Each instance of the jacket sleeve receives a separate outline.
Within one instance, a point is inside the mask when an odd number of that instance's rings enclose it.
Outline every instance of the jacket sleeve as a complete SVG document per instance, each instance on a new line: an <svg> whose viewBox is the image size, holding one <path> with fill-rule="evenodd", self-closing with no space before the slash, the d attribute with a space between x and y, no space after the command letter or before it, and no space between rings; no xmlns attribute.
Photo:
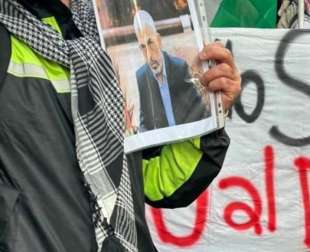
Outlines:
<svg viewBox="0 0 310 252"><path fill-rule="evenodd" d="M221 129L209 135L174 144L166 145L161 148L148 150L143 152L143 168L144 190L147 203L154 207L163 208L174 208L187 206L191 203L204 191L217 175L221 169L230 140L224 129Z"/></svg>

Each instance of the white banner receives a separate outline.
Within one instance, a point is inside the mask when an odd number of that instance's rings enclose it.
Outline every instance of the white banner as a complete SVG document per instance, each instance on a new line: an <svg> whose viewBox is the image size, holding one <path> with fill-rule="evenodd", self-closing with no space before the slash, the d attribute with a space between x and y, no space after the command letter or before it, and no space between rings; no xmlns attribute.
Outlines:
<svg viewBox="0 0 310 252"><path fill-rule="evenodd" d="M244 29L213 29L215 38L228 39L243 78L243 90L240 99L233 108L231 118L227 122L227 130L232 140L225 164L220 174L205 193L192 205L187 208L172 210L147 209L147 217L152 234L159 251L198 252L252 252L256 251L273 252L287 252L310 251L310 56L310 30L303 31Z"/></svg>

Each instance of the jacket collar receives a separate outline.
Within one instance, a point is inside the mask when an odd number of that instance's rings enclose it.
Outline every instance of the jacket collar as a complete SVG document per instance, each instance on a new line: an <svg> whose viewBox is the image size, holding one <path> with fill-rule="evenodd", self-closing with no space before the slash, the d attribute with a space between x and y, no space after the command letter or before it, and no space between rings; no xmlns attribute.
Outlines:
<svg viewBox="0 0 310 252"><path fill-rule="evenodd" d="M72 18L72 14L69 8L63 4L60 0L17 0L25 8L35 16L39 19L50 17L55 17L60 28L63 36L66 39L72 39L77 38L82 35L73 22Z"/></svg>

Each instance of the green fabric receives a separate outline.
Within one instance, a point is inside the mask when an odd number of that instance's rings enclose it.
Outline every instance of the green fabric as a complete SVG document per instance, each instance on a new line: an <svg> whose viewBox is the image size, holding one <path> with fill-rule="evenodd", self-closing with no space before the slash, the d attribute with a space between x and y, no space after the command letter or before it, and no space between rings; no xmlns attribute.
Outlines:
<svg viewBox="0 0 310 252"><path fill-rule="evenodd" d="M277 4L277 0L223 0L214 18L211 23L211 27L241 27L264 28L276 28Z"/></svg>
<svg viewBox="0 0 310 252"><path fill-rule="evenodd" d="M145 195L152 201L157 201L170 196L190 178L202 157L203 153L200 149L200 138L194 138L196 139L164 146L161 152L160 156L147 160L143 160L143 169L144 187Z"/></svg>
<svg viewBox="0 0 310 252"><path fill-rule="evenodd" d="M35 52L27 45L16 37L11 34L11 60L8 72L13 75L19 77L29 77L42 78L51 81L55 88L58 93L70 92L70 73L68 69L52 61L46 59L41 56ZM52 18L46 18L42 21L51 25L56 31L60 32L60 29L57 23L55 18L51 17Z"/></svg>

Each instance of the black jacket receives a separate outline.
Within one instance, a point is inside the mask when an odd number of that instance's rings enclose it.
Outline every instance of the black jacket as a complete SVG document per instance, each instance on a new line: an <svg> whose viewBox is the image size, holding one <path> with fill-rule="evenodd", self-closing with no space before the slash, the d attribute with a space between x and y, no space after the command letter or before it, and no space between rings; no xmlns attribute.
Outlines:
<svg viewBox="0 0 310 252"><path fill-rule="evenodd" d="M176 125L201 120L208 116L208 112L205 105L204 105L193 84L189 81L191 77L189 71L187 63L182 59L172 56L165 52L163 52L171 102ZM153 129L168 127L168 122L161 96L158 83L153 74L148 64L144 64L136 73L139 91L140 101L140 131L152 130Z"/></svg>

